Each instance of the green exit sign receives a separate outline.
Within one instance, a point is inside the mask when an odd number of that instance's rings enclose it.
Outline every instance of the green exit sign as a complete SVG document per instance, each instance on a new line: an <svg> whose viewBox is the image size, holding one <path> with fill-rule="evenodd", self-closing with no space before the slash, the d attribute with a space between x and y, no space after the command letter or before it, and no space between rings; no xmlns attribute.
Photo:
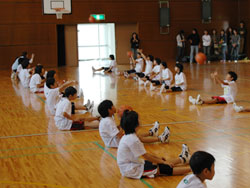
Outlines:
<svg viewBox="0 0 250 188"><path fill-rule="evenodd" d="M105 14L91 14L91 16L92 16L97 20L105 20Z"/></svg>

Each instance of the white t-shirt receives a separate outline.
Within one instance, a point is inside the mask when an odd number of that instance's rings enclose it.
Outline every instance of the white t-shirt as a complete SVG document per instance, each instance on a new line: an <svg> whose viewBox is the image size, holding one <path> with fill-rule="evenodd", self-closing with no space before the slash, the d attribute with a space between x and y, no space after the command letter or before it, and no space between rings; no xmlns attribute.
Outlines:
<svg viewBox="0 0 250 188"><path fill-rule="evenodd" d="M50 88L47 87L46 82L44 84L44 94L47 99L48 95Z"/></svg>
<svg viewBox="0 0 250 188"><path fill-rule="evenodd" d="M124 135L121 139L118 147L117 156L117 162L120 169L120 171L122 175L123 176L136 179L140 179L144 171L144 160L139 158L141 156L147 153L146 152L146 151L143 144L139 139L135 133L133 134Z"/></svg>
<svg viewBox="0 0 250 188"><path fill-rule="evenodd" d="M143 68L143 66L144 62L142 58L141 58L134 60L138 62L136 63L135 67L135 71L138 73L142 72Z"/></svg>
<svg viewBox="0 0 250 188"><path fill-rule="evenodd" d="M58 129L61 130L70 130L72 125L73 120L70 120L63 116L64 112L65 112L69 115L71 115L72 110L72 106L70 101L65 97L63 97L59 102L57 105L56 109L55 118L54 116L55 123Z"/></svg>
<svg viewBox="0 0 250 188"><path fill-rule="evenodd" d="M37 84L41 84L41 82L42 80L40 75L38 74L33 74L35 75L31 75L33 76L31 77L29 86L31 91L34 92L38 91Z"/></svg>
<svg viewBox="0 0 250 188"><path fill-rule="evenodd" d="M166 80L164 81L167 86L170 86L173 79L173 73L169 70L171 69L165 68L167 69L163 69L161 74L162 78L162 80L167 79L171 78L169 79L171 80Z"/></svg>
<svg viewBox="0 0 250 188"><path fill-rule="evenodd" d="M185 176L181 181L176 188L207 188L206 184L201 182L201 181L196 175L192 174Z"/></svg>
<svg viewBox="0 0 250 188"><path fill-rule="evenodd" d="M206 47L211 45L211 39L210 35L204 35L202 36L203 46L205 46Z"/></svg>
<svg viewBox="0 0 250 188"><path fill-rule="evenodd" d="M22 69L19 74L19 78L22 85L26 88L28 88L29 87L30 77L29 71L31 70L28 69Z"/></svg>
<svg viewBox="0 0 250 188"><path fill-rule="evenodd" d="M160 80L161 76L161 69L160 65L156 65L156 67L155 65L152 71L152 72L156 73L160 73L159 74L155 76L152 80Z"/></svg>
<svg viewBox="0 0 250 188"><path fill-rule="evenodd" d="M117 66L117 64L115 60L111 60L110 67L112 67L111 71L114 72L116 72Z"/></svg>
<svg viewBox="0 0 250 188"><path fill-rule="evenodd" d="M119 131L113 118L111 117L105 117L107 118L102 118L99 124L99 132L102 139L105 144L106 147L115 147L117 148L119 144L120 139L117 136L117 135L119 132Z"/></svg>
<svg viewBox="0 0 250 188"><path fill-rule="evenodd" d="M17 68L17 72L19 72L20 73L23 68L21 64L19 64Z"/></svg>
<svg viewBox="0 0 250 188"><path fill-rule="evenodd" d="M147 75L151 73L152 72L153 62L149 60L146 60L146 66L144 74Z"/></svg>
<svg viewBox="0 0 250 188"><path fill-rule="evenodd" d="M46 103L51 114L54 115L55 115L56 111L56 106L57 104L60 100L60 93L59 88L56 88L52 89L48 89L48 95L46 101Z"/></svg>
<svg viewBox="0 0 250 188"><path fill-rule="evenodd" d="M179 86L176 87L181 87L181 88L184 92L187 88L187 83L185 74L182 72L179 74L177 73L175 76L175 84L178 84L183 83Z"/></svg>
<svg viewBox="0 0 250 188"><path fill-rule="evenodd" d="M235 81L230 81L230 82L226 80L224 80L224 82L230 84L228 85L222 85L224 84L220 85L224 88L224 95L220 96L224 98L225 98L226 102L229 103L233 103L235 100L237 94L238 88L237 90L237 85Z"/></svg>
<svg viewBox="0 0 250 188"><path fill-rule="evenodd" d="M12 70L17 70L18 65L19 61L19 59L23 56L21 56L17 58L16 59L12 66Z"/></svg>

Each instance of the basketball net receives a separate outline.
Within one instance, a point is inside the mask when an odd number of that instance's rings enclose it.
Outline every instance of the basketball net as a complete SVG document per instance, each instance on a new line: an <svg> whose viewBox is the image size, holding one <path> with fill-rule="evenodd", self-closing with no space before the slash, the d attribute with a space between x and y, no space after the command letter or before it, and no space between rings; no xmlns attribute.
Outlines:
<svg viewBox="0 0 250 188"><path fill-rule="evenodd" d="M62 19L63 11L66 9L62 8L53 8L56 12L56 18L58 19Z"/></svg>

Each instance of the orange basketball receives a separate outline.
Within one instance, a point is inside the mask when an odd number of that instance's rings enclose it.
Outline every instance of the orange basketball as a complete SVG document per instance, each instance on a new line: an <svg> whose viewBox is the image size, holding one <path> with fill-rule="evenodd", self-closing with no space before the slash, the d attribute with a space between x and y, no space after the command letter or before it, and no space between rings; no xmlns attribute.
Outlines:
<svg viewBox="0 0 250 188"><path fill-rule="evenodd" d="M198 64L205 64L206 62L206 60L207 58L205 54L200 52L201 53L196 54L195 59Z"/></svg>
<svg viewBox="0 0 250 188"><path fill-rule="evenodd" d="M92 16L89 17L89 22L92 23L96 22L95 21L95 18Z"/></svg>
<svg viewBox="0 0 250 188"><path fill-rule="evenodd" d="M118 117L121 118L123 114L124 111L127 110L131 111L134 109L130 106L126 105L122 105L117 111Z"/></svg>
<svg viewBox="0 0 250 188"><path fill-rule="evenodd" d="M132 51L128 51L127 54L128 57L131 57L133 55Z"/></svg>

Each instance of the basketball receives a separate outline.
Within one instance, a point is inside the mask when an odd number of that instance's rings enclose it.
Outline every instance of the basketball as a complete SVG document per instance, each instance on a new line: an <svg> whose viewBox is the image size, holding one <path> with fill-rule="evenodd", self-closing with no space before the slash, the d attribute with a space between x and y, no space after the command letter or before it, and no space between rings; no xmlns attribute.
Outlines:
<svg viewBox="0 0 250 188"><path fill-rule="evenodd" d="M117 113L119 118L121 118L123 114L124 111L127 110L131 111L134 109L130 106L126 105L122 105L118 110Z"/></svg>
<svg viewBox="0 0 250 188"><path fill-rule="evenodd" d="M205 64L207 58L205 54L200 52L201 53L196 54L195 59L198 64Z"/></svg>
<svg viewBox="0 0 250 188"><path fill-rule="evenodd" d="M89 22L92 23L96 22L95 21L95 18L92 16L89 17Z"/></svg>
<svg viewBox="0 0 250 188"><path fill-rule="evenodd" d="M131 52L133 51L128 51L127 54L128 57L131 57L133 53Z"/></svg>

